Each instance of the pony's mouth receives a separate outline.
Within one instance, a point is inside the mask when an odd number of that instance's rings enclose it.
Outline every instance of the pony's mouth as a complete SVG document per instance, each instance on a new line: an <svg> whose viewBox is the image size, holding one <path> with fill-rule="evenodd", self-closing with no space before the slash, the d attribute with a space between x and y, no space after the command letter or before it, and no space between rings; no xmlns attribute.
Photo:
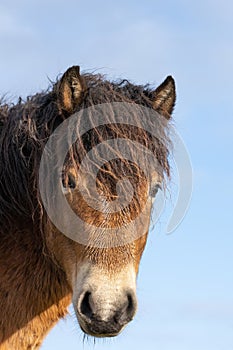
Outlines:
<svg viewBox="0 0 233 350"><path fill-rule="evenodd" d="M82 331L86 334L90 336L99 338L110 337L114 337L118 335L119 335L124 328L126 326L122 326L118 331L115 330L114 332L114 325L110 325L112 324L106 322L105 326L104 324L103 326L103 322L99 322L91 324L85 324L84 326L84 323L79 321L79 324Z"/></svg>

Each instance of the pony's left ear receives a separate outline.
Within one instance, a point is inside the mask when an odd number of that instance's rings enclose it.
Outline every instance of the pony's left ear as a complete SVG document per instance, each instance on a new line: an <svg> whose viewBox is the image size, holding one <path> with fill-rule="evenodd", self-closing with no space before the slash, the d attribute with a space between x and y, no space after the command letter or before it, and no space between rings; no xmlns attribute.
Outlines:
<svg viewBox="0 0 233 350"><path fill-rule="evenodd" d="M80 67L78 66L72 66L64 73L57 87L58 101L61 108L67 112L68 112L72 113L75 109L75 108L80 102L82 98L85 88L85 84L84 80L80 74Z"/></svg>
<svg viewBox="0 0 233 350"><path fill-rule="evenodd" d="M171 76L168 76L162 84L156 89L154 93L153 108L159 113L169 120L173 111L175 105L176 95L175 81L174 80Z"/></svg>

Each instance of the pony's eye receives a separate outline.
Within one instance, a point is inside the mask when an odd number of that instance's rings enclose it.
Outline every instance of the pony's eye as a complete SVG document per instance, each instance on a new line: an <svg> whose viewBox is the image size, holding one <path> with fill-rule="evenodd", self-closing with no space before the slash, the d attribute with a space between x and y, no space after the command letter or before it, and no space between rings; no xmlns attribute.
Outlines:
<svg viewBox="0 0 233 350"><path fill-rule="evenodd" d="M154 198L159 190L163 189L162 188L160 184L154 184L156 185L152 185L150 189L150 197Z"/></svg>
<svg viewBox="0 0 233 350"><path fill-rule="evenodd" d="M64 175L62 178L62 182L63 188L68 189L74 189L76 188L76 184L75 177L71 174L70 173L65 177Z"/></svg>

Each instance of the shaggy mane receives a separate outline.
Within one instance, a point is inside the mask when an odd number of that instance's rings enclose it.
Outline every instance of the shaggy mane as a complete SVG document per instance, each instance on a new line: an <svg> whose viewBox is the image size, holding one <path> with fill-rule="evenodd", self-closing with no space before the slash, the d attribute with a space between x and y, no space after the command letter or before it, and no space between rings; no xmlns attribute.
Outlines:
<svg viewBox="0 0 233 350"><path fill-rule="evenodd" d="M49 90L27 98L25 102L20 99L15 105L9 105L2 102L0 108L0 226L6 229L12 226L34 221L40 226L45 213L41 201L38 188L38 172L41 156L45 145L52 132L68 117L59 104L57 91L58 81ZM79 163L88 151L101 142L110 138L122 137L140 142L154 153L165 174L169 176L169 165L167 160L169 145L169 140L167 136L167 123L163 117L155 124L160 128L159 133L163 142L153 138L149 133L140 128L141 124L137 114L134 117L139 127L131 127L114 123L114 114L109 119L109 124L93 129L78 139L78 141L67 160L65 168L69 167L71 161ZM85 96L75 110L78 112L88 107L110 102L128 102L152 108L153 90L150 86L135 85L126 80L111 82L101 75L83 74L86 84ZM103 183L108 177L106 168L101 170L98 180ZM92 125L92 116L90 115L88 122Z"/></svg>

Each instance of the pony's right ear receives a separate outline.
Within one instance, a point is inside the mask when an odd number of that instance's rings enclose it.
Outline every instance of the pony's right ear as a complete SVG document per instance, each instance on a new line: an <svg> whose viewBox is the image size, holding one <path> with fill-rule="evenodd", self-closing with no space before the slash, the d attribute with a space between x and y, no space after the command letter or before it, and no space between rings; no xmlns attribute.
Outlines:
<svg viewBox="0 0 233 350"><path fill-rule="evenodd" d="M78 66L72 66L64 73L60 81L57 86L58 103L62 109L63 110L70 113L74 112L75 108L80 102L82 98L83 94L85 90L85 84L84 80L80 74L80 67Z"/></svg>
<svg viewBox="0 0 233 350"><path fill-rule="evenodd" d="M175 82L173 78L174 77L168 76L162 84L155 90L154 95L153 108L159 113L169 120L173 111L175 103L176 97L176 93Z"/></svg>

